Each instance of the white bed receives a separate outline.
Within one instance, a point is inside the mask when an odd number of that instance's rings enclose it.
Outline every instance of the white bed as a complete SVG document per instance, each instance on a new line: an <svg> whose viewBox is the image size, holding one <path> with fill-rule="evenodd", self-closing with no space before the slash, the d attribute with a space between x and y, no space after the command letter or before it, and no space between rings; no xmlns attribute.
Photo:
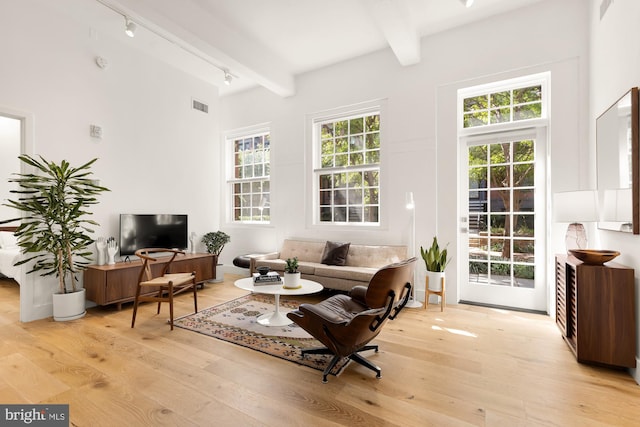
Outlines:
<svg viewBox="0 0 640 427"><path fill-rule="evenodd" d="M20 256L20 250L17 246L16 248L0 249L0 274L1 274L9 278L12 278L17 281L20 273L20 267L15 267L14 264L19 260Z"/></svg>
<svg viewBox="0 0 640 427"><path fill-rule="evenodd" d="M0 274L9 278L13 278L17 283L20 276L20 267L15 267L14 265L20 258L20 249L17 245L17 241L12 231L6 231L6 228L0 231Z"/></svg>

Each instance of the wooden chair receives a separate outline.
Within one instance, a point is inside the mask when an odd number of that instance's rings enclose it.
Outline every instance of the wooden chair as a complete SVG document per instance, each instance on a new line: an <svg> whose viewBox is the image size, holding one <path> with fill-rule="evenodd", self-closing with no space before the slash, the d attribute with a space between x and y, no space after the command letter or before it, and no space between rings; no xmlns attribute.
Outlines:
<svg viewBox="0 0 640 427"><path fill-rule="evenodd" d="M168 302L170 311L170 322L171 330L173 330L173 323L174 315L173 304L174 296L193 288L194 309L197 313L197 288L195 272L171 273L171 265L173 261L178 254L184 254L184 251L162 248L144 248L136 251L134 254L143 260L143 265L138 278L138 283L135 296L131 327L134 328L138 306L140 302L147 301L158 302L157 313L159 315L162 302ZM150 255L160 253L172 253L171 257L168 263L166 263L160 275L154 278L152 272L151 266L157 259ZM141 295L143 288L152 289L158 288L157 295Z"/></svg>

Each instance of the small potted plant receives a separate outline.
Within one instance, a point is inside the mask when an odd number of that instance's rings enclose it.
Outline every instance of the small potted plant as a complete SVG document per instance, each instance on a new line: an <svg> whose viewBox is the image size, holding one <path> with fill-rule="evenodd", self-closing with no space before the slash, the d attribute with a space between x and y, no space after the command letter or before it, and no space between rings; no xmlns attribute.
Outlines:
<svg viewBox="0 0 640 427"><path fill-rule="evenodd" d="M284 288L295 289L301 287L301 283L300 282L301 278L301 274L298 270L298 261L297 257L292 258L287 258L285 261L286 264L284 270Z"/></svg>
<svg viewBox="0 0 640 427"><path fill-rule="evenodd" d="M223 277L222 264L218 262L220 254L225 246L230 240L230 236L222 231L218 231L214 232L208 232L202 237L201 242L205 244L208 253L215 255L216 269L216 279L212 282L218 283L223 281Z"/></svg>
<svg viewBox="0 0 640 427"><path fill-rule="evenodd" d="M440 248L436 237L434 236L431 247L426 250L421 246L420 251L426 267L428 284L429 284L429 289L436 291L441 291L441 284L445 274L446 267L451 260L448 256L447 248L442 249Z"/></svg>

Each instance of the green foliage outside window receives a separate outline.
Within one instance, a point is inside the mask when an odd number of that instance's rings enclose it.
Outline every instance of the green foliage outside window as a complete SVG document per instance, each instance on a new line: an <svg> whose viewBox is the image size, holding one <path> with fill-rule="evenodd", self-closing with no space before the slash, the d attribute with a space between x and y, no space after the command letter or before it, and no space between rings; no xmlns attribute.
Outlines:
<svg viewBox="0 0 640 427"><path fill-rule="evenodd" d="M362 115L319 124L320 142L320 165L321 169L343 168L347 171L330 171L318 173L319 203L319 222L330 222L377 223L379 219L379 200L380 126L380 115L376 113Z"/></svg>
<svg viewBox="0 0 640 427"><path fill-rule="evenodd" d="M481 126L538 118L542 116L542 85L536 85L528 87L492 93L466 98L463 101L463 124L465 128Z"/></svg>

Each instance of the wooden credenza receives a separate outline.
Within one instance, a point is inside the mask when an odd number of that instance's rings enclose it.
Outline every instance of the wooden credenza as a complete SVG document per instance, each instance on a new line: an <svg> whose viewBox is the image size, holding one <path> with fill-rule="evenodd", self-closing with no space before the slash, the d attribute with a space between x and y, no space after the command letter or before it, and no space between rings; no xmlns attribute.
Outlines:
<svg viewBox="0 0 640 427"><path fill-rule="evenodd" d="M556 255L556 322L564 338L579 362L590 363L619 367L635 367L636 332L635 323L635 298L634 269L611 262L604 265L587 265L572 256Z"/></svg>
<svg viewBox="0 0 640 427"><path fill-rule="evenodd" d="M122 303L133 301L135 295L138 277L142 268L142 264L140 260L129 262L122 262L111 265L90 265L84 271L84 286L86 290L86 298L100 305L116 304L120 310ZM212 254L204 253L202 254L192 254L178 255L173 262L171 272L196 272L196 283L202 283L215 278L217 257ZM170 257L157 258L159 260L151 265L153 275L159 275ZM150 291L147 295L155 293Z"/></svg>

